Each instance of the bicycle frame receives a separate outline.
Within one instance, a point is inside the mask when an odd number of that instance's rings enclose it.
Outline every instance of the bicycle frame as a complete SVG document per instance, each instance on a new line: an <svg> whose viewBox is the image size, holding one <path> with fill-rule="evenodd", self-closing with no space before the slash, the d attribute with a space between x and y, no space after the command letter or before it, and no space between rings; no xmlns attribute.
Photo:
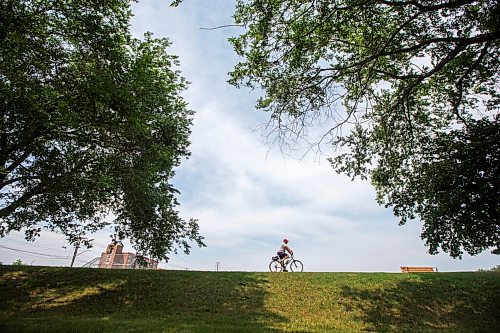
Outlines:
<svg viewBox="0 0 500 333"><path fill-rule="evenodd" d="M271 272L280 272L284 270L287 271L290 269L290 271L302 272L303 270L303 266L302 262L294 258L294 256L292 255L285 259L285 261L281 267L281 260L276 256L272 257L272 260L270 264L269 263L269 268Z"/></svg>

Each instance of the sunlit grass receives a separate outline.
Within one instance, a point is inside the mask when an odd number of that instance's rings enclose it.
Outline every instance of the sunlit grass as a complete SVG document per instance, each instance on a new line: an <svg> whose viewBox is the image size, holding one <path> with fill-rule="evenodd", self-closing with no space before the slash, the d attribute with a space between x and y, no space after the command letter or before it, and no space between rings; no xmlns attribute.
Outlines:
<svg viewBox="0 0 500 333"><path fill-rule="evenodd" d="M500 331L500 274L492 272L462 273L395 274L377 273L278 273L147 271L82 269L0 266L0 332L222 332L493 332Z"/></svg>

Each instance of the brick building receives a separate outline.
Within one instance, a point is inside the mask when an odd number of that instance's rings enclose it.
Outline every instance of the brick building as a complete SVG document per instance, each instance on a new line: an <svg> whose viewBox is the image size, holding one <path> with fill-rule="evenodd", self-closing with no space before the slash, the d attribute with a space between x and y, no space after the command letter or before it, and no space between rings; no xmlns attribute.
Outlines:
<svg viewBox="0 0 500 333"><path fill-rule="evenodd" d="M123 243L114 241L108 245L105 252L102 252L99 262L98 268L119 269L158 269L158 260L152 260L146 257L132 253L128 252L123 252Z"/></svg>

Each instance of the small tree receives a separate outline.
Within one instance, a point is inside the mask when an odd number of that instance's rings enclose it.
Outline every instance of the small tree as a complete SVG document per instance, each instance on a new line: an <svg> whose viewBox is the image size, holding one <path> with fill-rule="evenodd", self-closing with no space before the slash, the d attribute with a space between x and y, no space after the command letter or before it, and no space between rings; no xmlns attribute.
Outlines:
<svg viewBox="0 0 500 333"><path fill-rule="evenodd" d="M22 261L21 259L19 259L15 260L12 264L12 266L23 266L25 265Z"/></svg>
<svg viewBox="0 0 500 333"><path fill-rule="evenodd" d="M489 269L478 269L479 272L500 272L500 265L498 265Z"/></svg>

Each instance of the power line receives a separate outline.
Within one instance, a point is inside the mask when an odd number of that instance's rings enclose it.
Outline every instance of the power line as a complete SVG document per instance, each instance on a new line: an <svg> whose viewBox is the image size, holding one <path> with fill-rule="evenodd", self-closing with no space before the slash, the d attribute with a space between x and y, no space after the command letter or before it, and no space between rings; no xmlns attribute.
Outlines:
<svg viewBox="0 0 500 333"><path fill-rule="evenodd" d="M189 270L189 268L187 267L185 267L169 263L165 262L161 262L167 265L174 266L172 267L180 268L185 270Z"/></svg>
<svg viewBox="0 0 500 333"><path fill-rule="evenodd" d="M1 245L0 244L0 248L2 248L18 252L34 255L50 258L55 259L66 259L69 257L67 256L58 256L46 254L35 252L17 249Z"/></svg>
<svg viewBox="0 0 500 333"><path fill-rule="evenodd" d="M15 242L24 245L32 246L33 247L48 250L55 250L52 248L48 248L37 243L41 241L37 239L36 243L29 241L22 241L11 238L5 238L4 240L7 242Z"/></svg>
<svg viewBox="0 0 500 333"><path fill-rule="evenodd" d="M197 265L199 264L191 260L188 260L184 258L180 257L176 255L176 256L169 258L169 260L178 260L183 261L187 264L192 265Z"/></svg>
<svg viewBox="0 0 500 333"><path fill-rule="evenodd" d="M203 266L203 264L202 264L196 260L193 260L191 256L183 254L173 254L172 257L168 258L171 260L178 260L182 261L191 266Z"/></svg>

